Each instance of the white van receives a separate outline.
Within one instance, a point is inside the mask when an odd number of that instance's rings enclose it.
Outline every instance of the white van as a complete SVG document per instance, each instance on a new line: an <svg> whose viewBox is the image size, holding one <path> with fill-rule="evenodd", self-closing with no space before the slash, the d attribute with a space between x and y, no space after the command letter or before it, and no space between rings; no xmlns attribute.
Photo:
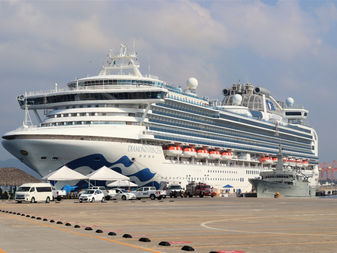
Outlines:
<svg viewBox="0 0 337 253"><path fill-rule="evenodd" d="M22 201L34 203L39 202L44 202L49 203L53 198L53 196L52 187L50 183L27 183L22 185L17 189L17 190L15 194L15 200L19 203L24 202Z"/></svg>

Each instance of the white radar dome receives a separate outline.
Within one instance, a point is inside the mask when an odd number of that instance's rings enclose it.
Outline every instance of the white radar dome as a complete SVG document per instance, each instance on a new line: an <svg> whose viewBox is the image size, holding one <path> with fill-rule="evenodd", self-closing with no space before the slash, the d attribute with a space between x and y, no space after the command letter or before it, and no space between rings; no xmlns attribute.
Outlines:
<svg viewBox="0 0 337 253"><path fill-rule="evenodd" d="M233 105L237 105L235 106L241 105L242 100L242 96L240 94L236 94L232 96Z"/></svg>
<svg viewBox="0 0 337 253"><path fill-rule="evenodd" d="M286 100L286 104L289 108L290 107L294 105L294 99L292 97L288 97Z"/></svg>
<svg viewBox="0 0 337 253"><path fill-rule="evenodd" d="M192 90L196 90L198 86L198 80L196 78L192 77L191 77L187 80L186 85L187 85L187 89Z"/></svg>

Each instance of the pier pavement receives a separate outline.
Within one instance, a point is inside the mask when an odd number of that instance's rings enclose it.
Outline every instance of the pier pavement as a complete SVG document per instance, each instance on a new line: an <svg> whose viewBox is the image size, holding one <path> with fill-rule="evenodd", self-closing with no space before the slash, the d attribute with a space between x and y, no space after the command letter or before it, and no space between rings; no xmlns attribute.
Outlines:
<svg viewBox="0 0 337 253"><path fill-rule="evenodd" d="M75 200L65 200L58 203L17 204L12 201L0 201L0 253L43 252L68 252L72 253L85 252L183 252L183 246L189 246L196 252L248 252L252 253L281 252L316 252L337 252L337 199L310 198L276 199L235 198L189 198L179 199L125 201L109 201L105 203L79 203ZM169 242L171 246L160 246L159 242ZM139 238L148 238L151 242L140 242ZM129 234L133 238L123 238L124 234ZM84 230L90 226L93 230ZM77 224L81 228L74 228ZM107 235L113 233L117 235Z"/></svg>

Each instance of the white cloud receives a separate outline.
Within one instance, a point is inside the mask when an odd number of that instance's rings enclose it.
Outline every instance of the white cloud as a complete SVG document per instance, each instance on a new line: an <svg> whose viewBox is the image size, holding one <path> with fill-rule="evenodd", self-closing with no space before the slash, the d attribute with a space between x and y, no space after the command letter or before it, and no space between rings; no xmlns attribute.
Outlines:
<svg viewBox="0 0 337 253"><path fill-rule="evenodd" d="M224 24L227 29L233 47L245 47L253 50L262 57L271 57L282 60L291 60L299 55L305 54L318 45L320 41L315 32L315 26L311 18L306 15L300 8L297 1L280 1L274 6L265 4L259 1L251 2L239 2L234 4L226 5L218 2L212 7L214 13Z"/></svg>

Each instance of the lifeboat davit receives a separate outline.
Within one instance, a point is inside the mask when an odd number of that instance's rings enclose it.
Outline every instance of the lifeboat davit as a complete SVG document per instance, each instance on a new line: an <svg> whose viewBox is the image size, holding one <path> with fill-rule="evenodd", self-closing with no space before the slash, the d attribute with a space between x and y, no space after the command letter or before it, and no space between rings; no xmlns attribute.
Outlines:
<svg viewBox="0 0 337 253"><path fill-rule="evenodd" d="M221 153L217 150L213 150L215 151L210 151L209 154L209 158L212 159L220 159L221 157Z"/></svg>
<svg viewBox="0 0 337 253"><path fill-rule="evenodd" d="M233 156L234 155L230 152L226 151L227 152L223 152L221 155L221 158L224 160L231 160Z"/></svg>
<svg viewBox="0 0 337 253"><path fill-rule="evenodd" d="M196 150L192 147L185 147L187 148L183 148L183 151L182 156L185 157L196 157L197 155Z"/></svg>
<svg viewBox="0 0 337 253"><path fill-rule="evenodd" d="M182 154L182 148L180 146L176 146L172 145L173 146L168 146L166 149L165 147L163 151L166 156L177 156Z"/></svg>
<svg viewBox="0 0 337 253"><path fill-rule="evenodd" d="M199 149L195 152L197 152L197 158L202 158L200 159L204 158L208 158L209 157L209 153L208 150L204 149Z"/></svg>

